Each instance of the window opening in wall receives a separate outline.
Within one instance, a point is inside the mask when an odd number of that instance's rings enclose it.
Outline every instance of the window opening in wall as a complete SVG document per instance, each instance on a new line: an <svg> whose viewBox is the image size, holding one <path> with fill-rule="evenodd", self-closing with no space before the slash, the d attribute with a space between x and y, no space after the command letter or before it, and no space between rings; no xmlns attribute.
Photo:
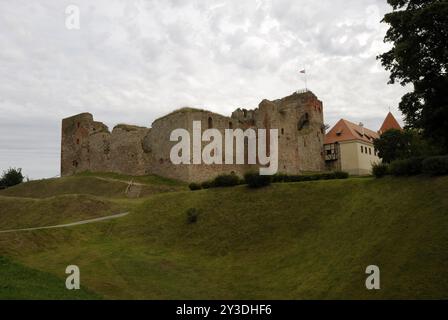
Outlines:
<svg viewBox="0 0 448 320"><path fill-rule="evenodd" d="M208 126L209 130L211 128L213 128L213 120L210 116L208 119Z"/></svg>

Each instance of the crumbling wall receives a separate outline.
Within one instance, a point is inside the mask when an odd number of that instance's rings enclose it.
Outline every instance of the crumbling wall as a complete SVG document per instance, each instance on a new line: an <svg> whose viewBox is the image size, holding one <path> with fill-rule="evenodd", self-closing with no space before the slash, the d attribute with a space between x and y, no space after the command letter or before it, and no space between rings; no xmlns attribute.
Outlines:
<svg viewBox="0 0 448 320"><path fill-rule="evenodd" d="M104 123L94 121L92 115L88 113L84 113L62 120L61 171L61 176L71 175L76 173L85 171L108 172L114 172L132 175L143 175L148 173L148 168L150 164L149 159L142 146L142 140L151 129L133 126L121 125L116 126L111 133Z"/></svg>
<svg viewBox="0 0 448 320"><path fill-rule="evenodd" d="M297 174L304 171L320 171L324 169L323 143L324 139L322 103L312 92L296 93L284 98L272 101L263 100L255 110L236 109L229 118L206 110L187 108L180 109L154 121L151 128L146 128L128 125L118 125L110 132L106 125L94 120L91 114L85 113L64 119L62 123L61 175L69 175L86 170L115 172L132 175L154 174L179 180L200 182L211 179L220 174L227 173L234 173L242 176L246 171L258 169L258 165L225 165L225 129L244 129L251 128L278 129L279 155L278 172ZM201 121L202 132L210 128L218 129L222 135L222 164L205 165L207 164L173 165L170 159L171 148L179 142L170 140L171 131L180 128L186 129L190 134L190 148L192 152L193 134L193 121ZM203 148L209 142L202 142ZM247 160L247 147L244 156Z"/></svg>

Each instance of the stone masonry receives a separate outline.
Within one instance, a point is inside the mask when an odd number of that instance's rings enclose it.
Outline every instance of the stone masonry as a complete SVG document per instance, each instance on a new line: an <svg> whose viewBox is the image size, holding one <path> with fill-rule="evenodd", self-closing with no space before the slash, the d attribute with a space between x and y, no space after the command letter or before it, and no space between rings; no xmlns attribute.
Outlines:
<svg viewBox="0 0 448 320"><path fill-rule="evenodd" d="M284 98L272 101L263 100L255 110L237 109L228 117L205 110L190 108L183 108L155 120L150 128L119 124L110 132L107 126L94 120L92 115L88 113L79 114L62 120L61 171L62 177L84 171L101 172L113 172L131 175L144 175L151 174L191 182L200 182L211 179L220 174L233 172L241 176L249 170L258 169L258 165L208 165L204 164L192 165L173 165L170 160L170 150L177 142L170 142L170 134L174 129L183 128L192 133L193 121L201 121L202 129L214 128L220 130L223 136L225 129L250 128L278 129L279 155L278 172L290 174L298 174L305 171L324 171L323 145L325 132L324 128L322 102L310 91L294 93Z"/></svg>

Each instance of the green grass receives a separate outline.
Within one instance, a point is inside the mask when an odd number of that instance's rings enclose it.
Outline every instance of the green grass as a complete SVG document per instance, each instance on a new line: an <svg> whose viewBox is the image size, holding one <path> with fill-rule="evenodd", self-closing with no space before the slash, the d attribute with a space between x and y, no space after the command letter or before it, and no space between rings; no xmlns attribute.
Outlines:
<svg viewBox="0 0 448 320"><path fill-rule="evenodd" d="M146 196L163 192L169 192L183 190L187 189L186 184L177 181L155 176L149 176L133 177L111 173L95 174L87 172L78 175L59 178L38 180L24 183L4 190L0 190L0 196L12 196L19 197L40 198L51 197L59 195L76 194L81 194L114 198L126 198L125 191L129 182L132 180L137 183L143 184L141 195Z"/></svg>
<svg viewBox="0 0 448 320"><path fill-rule="evenodd" d="M131 207L131 201L108 200L108 199L85 195L64 195L54 197L39 199L0 196L0 230L46 226L50 225L67 223L110 215L125 212Z"/></svg>
<svg viewBox="0 0 448 320"><path fill-rule="evenodd" d="M96 294L82 288L79 290L67 290L65 287L65 280L48 273L38 271L14 262L7 258L0 256L0 300L9 299L58 299L75 300L100 299L101 297Z"/></svg>
<svg viewBox="0 0 448 320"><path fill-rule="evenodd" d="M386 299L447 299L448 293L448 177L431 178L422 176L413 178L354 179L275 184L259 190L251 190L244 186L196 191L181 191L153 194L145 199L132 201L115 201L131 210L131 214L119 219L65 229L36 231L18 234L0 234L0 254L10 257L29 267L58 276L70 264L77 264L81 270L82 283L104 298L131 299ZM373 264L379 266L381 271L381 291L369 291L365 289L365 267ZM196 208L202 211L196 224L187 224L187 208Z"/></svg>

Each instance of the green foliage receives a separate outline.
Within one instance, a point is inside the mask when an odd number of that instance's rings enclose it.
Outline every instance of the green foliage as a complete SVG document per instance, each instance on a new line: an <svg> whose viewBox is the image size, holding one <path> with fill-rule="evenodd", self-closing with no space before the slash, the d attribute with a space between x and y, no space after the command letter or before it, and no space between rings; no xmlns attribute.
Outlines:
<svg viewBox="0 0 448 320"><path fill-rule="evenodd" d="M337 179L347 179L349 177L349 173L344 171L336 171L332 174L334 174L334 178Z"/></svg>
<svg viewBox="0 0 448 320"><path fill-rule="evenodd" d="M391 174L397 176L408 176L420 174L422 173L422 163L424 159L423 157L413 157L415 158L404 159L392 161L389 168Z"/></svg>
<svg viewBox="0 0 448 320"><path fill-rule="evenodd" d="M432 175L444 175L448 174L448 156L438 156L434 157L430 157L424 160L422 164L423 170L423 172Z"/></svg>
<svg viewBox="0 0 448 320"><path fill-rule="evenodd" d="M390 129L382 134L379 138L374 140L374 146L383 162L389 163L395 160L406 159L413 157L426 156L435 154L438 151L415 130L409 130L411 129L404 130Z"/></svg>
<svg viewBox="0 0 448 320"><path fill-rule="evenodd" d="M212 181L208 180L210 181L205 181L201 183L201 187L204 189L208 189L214 187L214 185L213 181Z"/></svg>
<svg viewBox="0 0 448 320"><path fill-rule="evenodd" d="M249 172L244 175L245 182L247 183L247 184L249 188L259 188L264 187L270 185L270 184L272 180L272 176L266 175L261 175L257 172Z"/></svg>
<svg viewBox="0 0 448 320"><path fill-rule="evenodd" d="M202 188L201 184L197 183L190 183L189 185L189 189L193 191L202 189Z"/></svg>
<svg viewBox="0 0 448 320"><path fill-rule="evenodd" d="M23 169L19 168L11 168L6 171L4 171L2 176L0 180L0 186L7 187L11 187L19 184L23 182L24 178L21 171Z"/></svg>
<svg viewBox="0 0 448 320"><path fill-rule="evenodd" d="M334 171L336 172L321 173L301 175L289 175L280 173L273 176L271 181L275 183L288 182L299 182L310 181L323 180L342 179L346 179L350 176L347 172L341 171Z"/></svg>
<svg viewBox="0 0 448 320"><path fill-rule="evenodd" d="M232 173L233 174L225 174L217 176L213 181L213 186L216 187L230 187L235 186L240 184L240 179L237 175Z"/></svg>
<svg viewBox="0 0 448 320"><path fill-rule="evenodd" d="M388 164L384 163L374 163L372 166L372 173L376 178L380 178L383 177L388 174L389 170L389 168Z"/></svg>
<svg viewBox="0 0 448 320"><path fill-rule="evenodd" d="M383 21L389 25L389 29L384 40L393 44L392 49L378 57L385 68L391 72L390 83L398 81L403 85L413 84L413 91L404 95L399 105L400 109L405 116L406 123L409 127L423 130L424 136L430 139L432 143L440 145L444 151L448 151L448 96L445 91L448 86L448 75L447 71L448 61L448 1L432 0L387 0L395 10L385 15Z"/></svg>
<svg viewBox="0 0 448 320"><path fill-rule="evenodd" d="M187 223L189 224L193 224L197 222L200 212L201 211L195 208L190 208L186 211L187 219Z"/></svg>

